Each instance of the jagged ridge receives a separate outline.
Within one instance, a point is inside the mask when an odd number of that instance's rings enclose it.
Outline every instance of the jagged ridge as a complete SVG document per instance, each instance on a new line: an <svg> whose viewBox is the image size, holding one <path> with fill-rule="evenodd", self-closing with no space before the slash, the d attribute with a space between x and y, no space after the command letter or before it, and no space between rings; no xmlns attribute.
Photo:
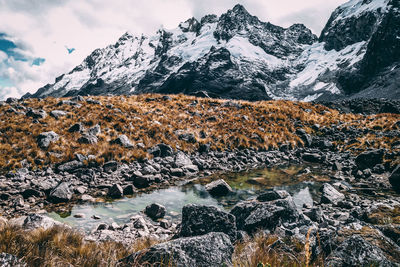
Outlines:
<svg viewBox="0 0 400 267"><path fill-rule="evenodd" d="M399 61L396 22L399 18L397 3L392 0L351 0L334 11L319 39L307 28L301 24L295 24L288 28L283 28L260 20L250 14L243 6L238 5L221 16L207 15L199 21L192 18L180 24L176 29L170 30L160 29L154 37L136 36L126 33L115 44L102 49L97 49L72 71L57 78L55 84L43 86L35 94L24 97L68 96L77 95L135 94L148 92L198 94L220 97L251 100L274 99L310 100L339 98L347 94L351 94L369 86L375 88L380 86L373 83L386 68ZM383 51L377 48L384 46L389 48ZM389 56L384 60L379 61L382 55Z"/></svg>

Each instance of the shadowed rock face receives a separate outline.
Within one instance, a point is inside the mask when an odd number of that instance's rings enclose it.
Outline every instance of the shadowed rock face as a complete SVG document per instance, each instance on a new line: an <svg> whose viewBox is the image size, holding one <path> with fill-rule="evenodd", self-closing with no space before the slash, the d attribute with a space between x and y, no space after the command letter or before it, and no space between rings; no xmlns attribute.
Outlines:
<svg viewBox="0 0 400 267"><path fill-rule="evenodd" d="M217 233L213 232L205 235L185 238L181 238L154 246L149 249L135 253L122 260L123 266L132 266L133 263L138 264L141 266L155 266L152 264L158 264L168 266L169 263L175 266L232 266L231 258L234 250L228 235L221 233Z"/></svg>

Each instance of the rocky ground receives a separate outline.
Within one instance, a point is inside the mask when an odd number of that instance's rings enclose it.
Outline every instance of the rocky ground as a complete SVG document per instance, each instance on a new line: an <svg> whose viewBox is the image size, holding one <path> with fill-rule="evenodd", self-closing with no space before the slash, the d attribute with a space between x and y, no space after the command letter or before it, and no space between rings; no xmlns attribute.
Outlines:
<svg viewBox="0 0 400 267"><path fill-rule="evenodd" d="M303 244L308 244L309 262L315 262L323 256L325 266L371 266L398 266L400 262L400 196L397 192L400 188L399 148L399 125L398 121L388 129L381 127L360 127L347 123L326 125L298 123L292 134L301 141L301 145L294 146L289 143L282 143L276 148L267 149L253 148L234 148L217 151L210 144L197 142L196 150L185 151L166 143L160 143L148 148L149 158L127 162L110 160L103 163L88 160L89 156L77 153L68 161L37 168L30 162L26 161L19 167L0 176L0 208L5 222L22 225L25 229L46 228L51 227L58 223L42 215L44 209L66 211L75 203L94 202L100 198L116 199L138 192L146 192L190 179L206 177L214 173L270 167L282 164L316 164L331 178L321 187L320 200L297 209L289 192L270 190L251 200L243 201L235 205L229 212L213 207L198 205L186 205L182 211L182 221L178 225L165 218L165 208L159 204L150 205L140 214L132 217L130 223L122 225L112 224L101 224L85 239L97 241L112 240L129 245L139 238L150 237L164 242L120 260L121 265L162 263L173 261L179 266L213 266L238 264L238 260L232 259L236 245L251 240L254 235L260 232L279 237L273 246L292 253L292 248L286 245L287 238L296 239ZM230 194L230 188L222 179L205 186L212 195ZM133 145L129 137L113 139L120 146ZM18 261L11 255L1 254L0 263ZM47 138L39 135L36 141L46 143ZM383 114L375 117L366 117L365 121L381 118ZM197 136L186 135L187 143ZM345 151L344 144L356 149ZM376 139L365 139L365 136L375 136Z"/></svg>

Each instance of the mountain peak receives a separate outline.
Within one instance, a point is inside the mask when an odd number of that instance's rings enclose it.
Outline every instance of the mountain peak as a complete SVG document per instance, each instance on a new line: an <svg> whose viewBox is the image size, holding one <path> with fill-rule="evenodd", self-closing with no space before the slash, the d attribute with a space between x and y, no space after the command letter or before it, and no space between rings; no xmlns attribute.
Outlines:
<svg viewBox="0 0 400 267"><path fill-rule="evenodd" d="M197 32L200 30L201 26L198 20L193 17L186 20L186 21L179 24L179 28L184 32Z"/></svg>
<svg viewBox="0 0 400 267"><path fill-rule="evenodd" d="M248 12L243 5L239 4L237 4L233 7L232 11L235 13L248 13Z"/></svg>

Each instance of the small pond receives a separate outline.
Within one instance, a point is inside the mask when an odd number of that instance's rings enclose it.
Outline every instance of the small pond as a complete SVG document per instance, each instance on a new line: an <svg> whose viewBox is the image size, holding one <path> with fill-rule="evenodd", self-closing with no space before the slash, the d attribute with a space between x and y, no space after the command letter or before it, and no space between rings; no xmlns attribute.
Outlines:
<svg viewBox="0 0 400 267"><path fill-rule="evenodd" d="M255 170L247 172L218 174L206 178L202 178L194 180L164 189L160 189L147 193L142 193L111 202L105 202L81 204L73 206L70 214L61 216L55 212L48 213L48 216L60 221L88 232L94 229L100 222L110 223L115 222L119 224L128 223L131 216L144 210L147 205L156 202L165 206L167 210L167 216L174 221L180 220L180 213L183 206L191 203L217 206L227 210L231 208L237 203L244 200L255 198L257 195L270 188L283 189L287 190L292 196L297 207L300 208L306 203L312 204L313 200L318 201L321 182L327 179L327 177L321 176L319 166L288 166L284 167L279 167ZM211 181L222 178L233 188L234 192L228 196L215 198L209 195L204 186ZM84 214L84 218L74 218L75 214ZM92 219L93 215L97 216L101 219Z"/></svg>

